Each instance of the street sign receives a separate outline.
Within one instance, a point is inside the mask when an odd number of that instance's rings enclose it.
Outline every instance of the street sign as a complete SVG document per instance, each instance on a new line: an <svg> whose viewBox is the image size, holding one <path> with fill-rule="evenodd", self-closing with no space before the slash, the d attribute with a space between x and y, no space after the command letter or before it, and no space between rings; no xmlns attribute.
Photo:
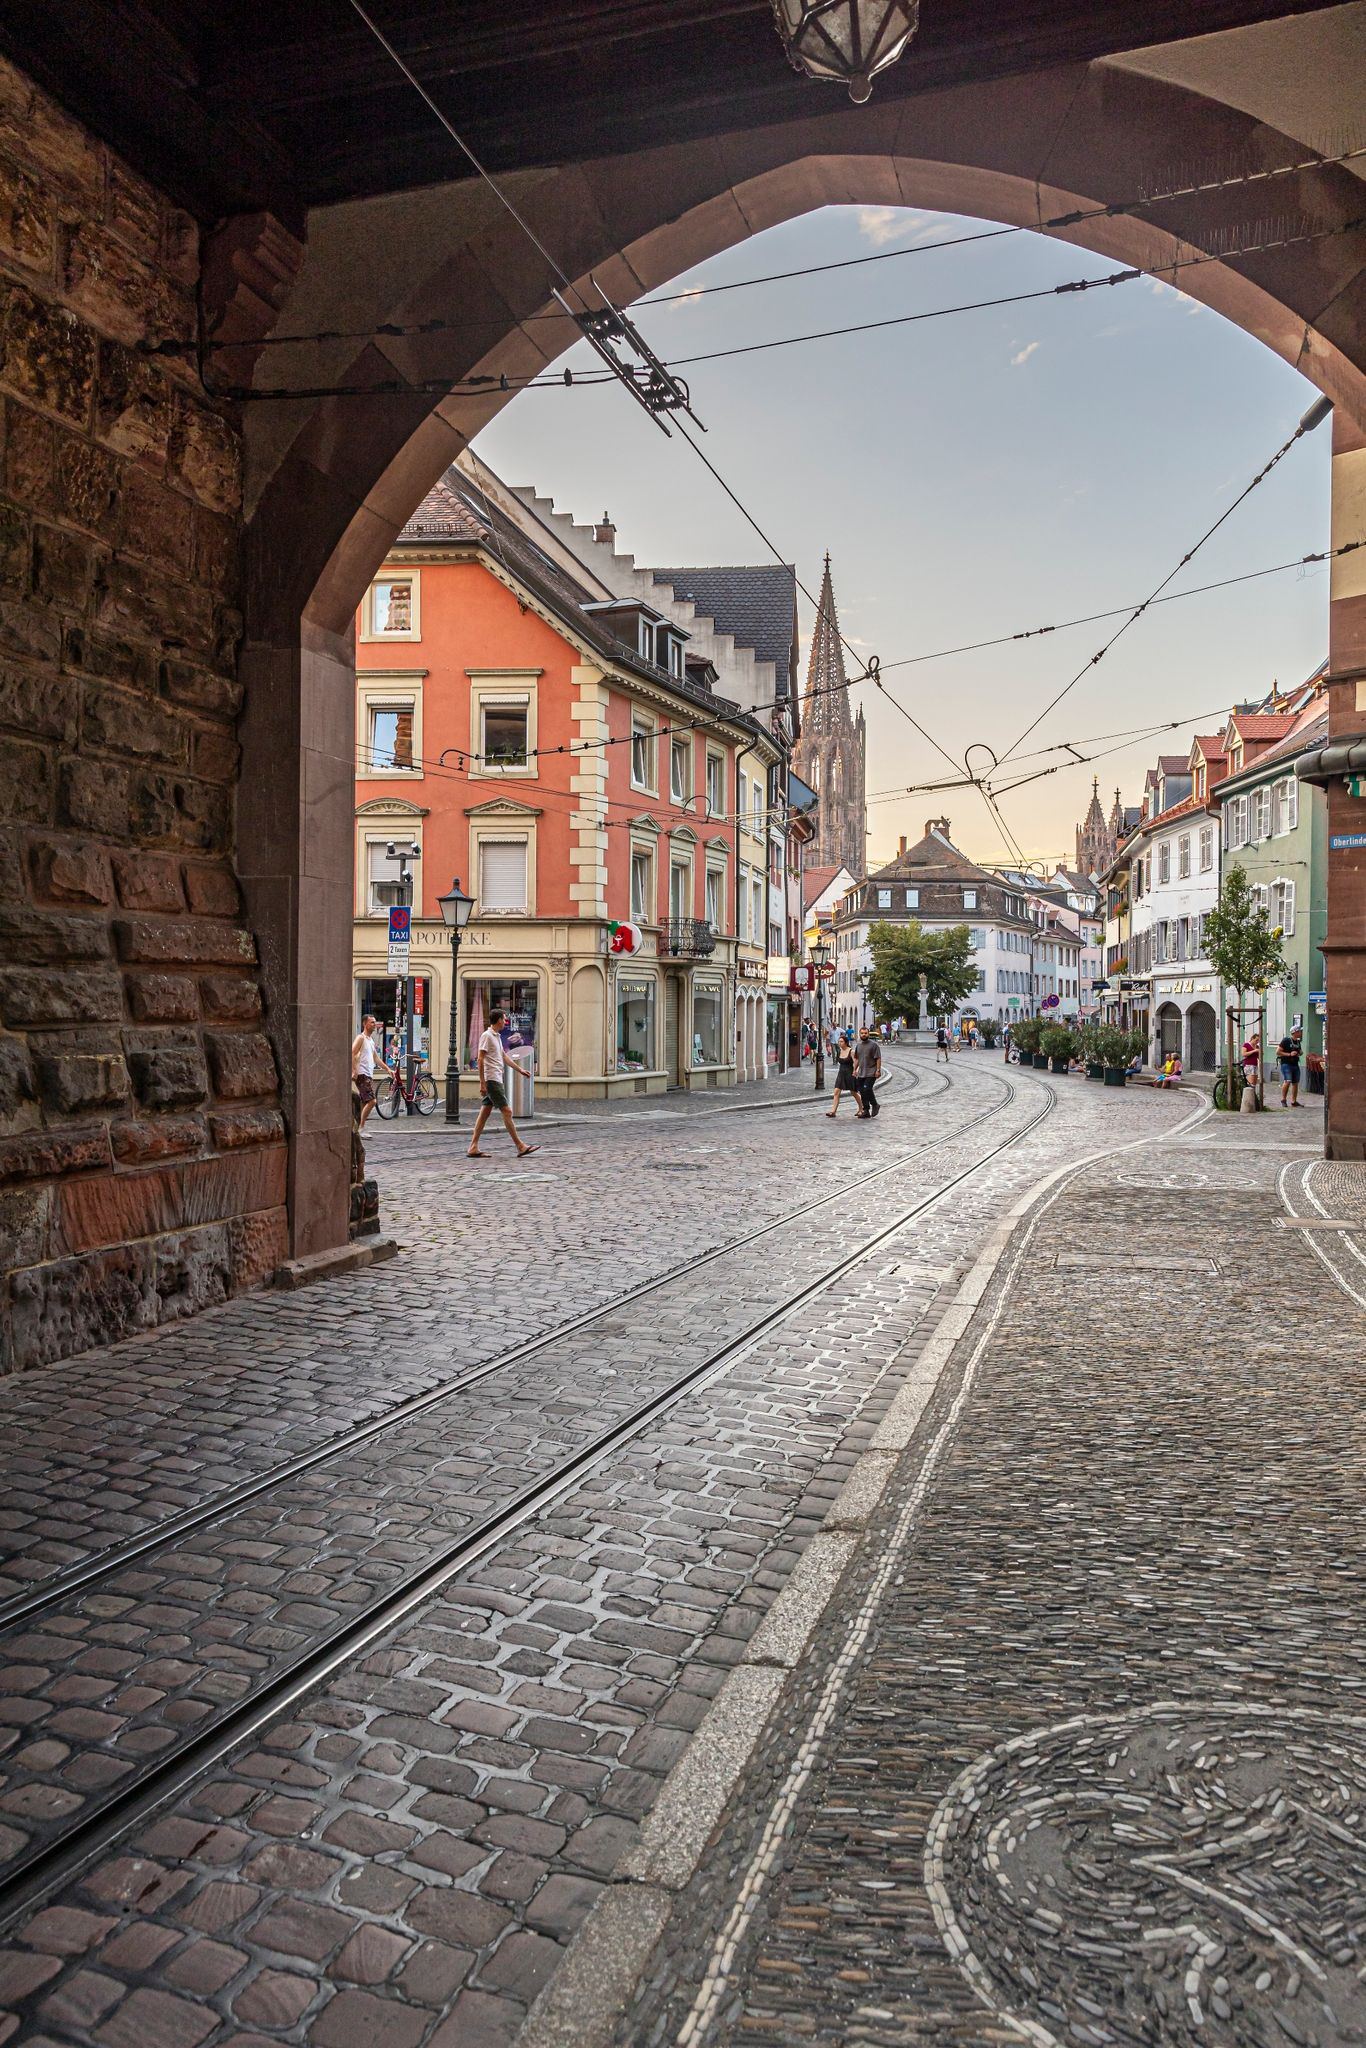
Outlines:
<svg viewBox="0 0 1366 2048"><path fill-rule="evenodd" d="M1331 850L1340 850L1366 848L1366 833L1330 834L1329 845Z"/></svg>
<svg viewBox="0 0 1366 2048"><path fill-rule="evenodd" d="M809 964L792 965L791 971L790 988L793 993L812 993L816 986L816 969Z"/></svg>
<svg viewBox="0 0 1366 2048"><path fill-rule="evenodd" d="M1060 998L1055 994L1049 994L1042 999L1041 1004L1041 1008L1051 1008L1059 1006Z"/></svg>
<svg viewBox="0 0 1366 2048"><path fill-rule="evenodd" d="M407 906L392 906L389 911L388 946L388 972L391 976L406 977L409 969L409 953L411 934L411 908Z"/></svg>
<svg viewBox="0 0 1366 2048"><path fill-rule="evenodd" d="M1350 795L1355 798L1361 798L1366 795L1366 775L1354 774L1347 777L1347 788Z"/></svg>

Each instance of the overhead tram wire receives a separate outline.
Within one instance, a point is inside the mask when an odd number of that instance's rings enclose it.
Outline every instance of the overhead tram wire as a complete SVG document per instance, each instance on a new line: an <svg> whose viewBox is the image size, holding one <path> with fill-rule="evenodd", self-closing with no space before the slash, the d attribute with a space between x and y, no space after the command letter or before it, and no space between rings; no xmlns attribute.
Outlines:
<svg viewBox="0 0 1366 2048"><path fill-rule="evenodd" d="M1117 642L1157 601L1164 590L1242 504L1267 478L1299 440L1319 426L1332 412L1332 402L1321 395L1305 412L1292 433L1142 602L1132 609L1118 628L1024 729L996 764L998 769L1016 753L1023 742L1082 680L1096 668Z"/></svg>
<svg viewBox="0 0 1366 2048"><path fill-rule="evenodd" d="M1350 163L1366 156L1366 145L1217 180L1179 186L1131 200L1074 211L1035 222L1004 225L921 244L666 293L658 293L633 301L631 310L714 297L746 289L931 254L941 250L1023 234L1044 234L1094 221L1132 216L1144 207L1265 183L1279 178ZM433 319L410 324L384 323L362 330L324 329L306 334L269 335L253 346L264 349L299 345L485 331L497 325L492 316L485 322ZM142 353L166 354L193 353L196 343L169 339L142 346ZM239 342L206 340L201 347L204 355L241 346ZM560 320L560 313L543 312L526 315L519 325ZM465 156L483 172L463 139L454 135ZM418 84L429 107L433 103ZM412 75L398 58L406 77Z"/></svg>

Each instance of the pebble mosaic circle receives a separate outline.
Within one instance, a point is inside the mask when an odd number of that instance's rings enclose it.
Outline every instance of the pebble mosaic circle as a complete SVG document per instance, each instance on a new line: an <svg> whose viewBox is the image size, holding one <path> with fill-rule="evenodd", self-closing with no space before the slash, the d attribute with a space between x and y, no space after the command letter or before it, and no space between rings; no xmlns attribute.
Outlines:
<svg viewBox="0 0 1366 2048"><path fill-rule="evenodd" d="M941 1935L974 1990L994 2012L1042 2048L1138 2043L1210 2048L1343 2048L1366 2042L1366 1722L1304 1710L1166 1702L1114 1717L1087 1716L1012 1739L961 1773L936 1810L926 1842L926 1882Z"/></svg>

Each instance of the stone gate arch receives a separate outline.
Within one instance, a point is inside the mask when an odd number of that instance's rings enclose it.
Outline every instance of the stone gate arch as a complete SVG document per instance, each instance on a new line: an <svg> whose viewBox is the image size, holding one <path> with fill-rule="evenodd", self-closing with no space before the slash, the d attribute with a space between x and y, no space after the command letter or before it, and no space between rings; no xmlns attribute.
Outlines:
<svg viewBox="0 0 1366 2048"><path fill-rule="evenodd" d="M1071 211L1087 212L1238 169L1272 168L1339 147L1354 124L1366 9L1357 3L1113 57L856 109L814 93L810 119L559 168L528 170L504 180L522 212L575 279L594 274L625 303L747 236L826 203L940 208L1025 226ZM238 863L260 941L291 1132L291 1209L296 1252L317 1251L345 1236L347 1157L344 1041L348 1017L352 788L352 614L391 540L422 495L506 399L495 389L480 398L407 394L276 402L247 408L247 631ZM552 318L544 264L485 187L464 183L350 203L313 214L300 270L276 321L282 334L461 318L459 332L267 350L251 374L272 387L528 375L552 362L577 335L568 318ZM1181 288L1244 328L1311 379L1334 403L1334 539L1366 531L1366 288L1363 183L1353 167L1330 164L1283 180L1265 215L1299 211L1338 233L1320 240L1181 271ZM1337 1058L1329 1109L1330 1149L1366 1157L1366 857L1333 869L1327 976ZM1144 204L1061 231L1065 237L1124 264L1159 271L1178 257L1256 239L1255 186ZM1366 728L1366 571L1334 564L1330 640L1332 734Z"/></svg>

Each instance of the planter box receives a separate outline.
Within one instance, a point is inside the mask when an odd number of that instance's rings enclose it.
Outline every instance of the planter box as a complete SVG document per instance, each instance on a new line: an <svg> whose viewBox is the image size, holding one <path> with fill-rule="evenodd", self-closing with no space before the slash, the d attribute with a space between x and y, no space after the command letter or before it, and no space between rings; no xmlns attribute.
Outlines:
<svg viewBox="0 0 1366 2048"><path fill-rule="evenodd" d="M1049 1056L1049 1069L1052 1073L1067 1075L1069 1068L1069 1059L1065 1056L1060 1058L1056 1056Z"/></svg>
<svg viewBox="0 0 1366 2048"><path fill-rule="evenodd" d="M1098 1062L1088 1062L1086 1072L1088 1079L1092 1080L1103 1081L1105 1072L1103 1064Z"/></svg>
<svg viewBox="0 0 1366 2048"><path fill-rule="evenodd" d="M1048 1056L1040 1052L1037 1052L1032 1055L1032 1064L1034 1069L1046 1071L1048 1066Z"/></svg>
<svg viewBox="0 0 1366 2048"><path fill-rule="evenodd" d="M1108 1087L1124 1087L1126 1083L1126 1073L1124 1068L1112 1068L1106 1067L1103 1071L1104 1085Z"/></svg>

